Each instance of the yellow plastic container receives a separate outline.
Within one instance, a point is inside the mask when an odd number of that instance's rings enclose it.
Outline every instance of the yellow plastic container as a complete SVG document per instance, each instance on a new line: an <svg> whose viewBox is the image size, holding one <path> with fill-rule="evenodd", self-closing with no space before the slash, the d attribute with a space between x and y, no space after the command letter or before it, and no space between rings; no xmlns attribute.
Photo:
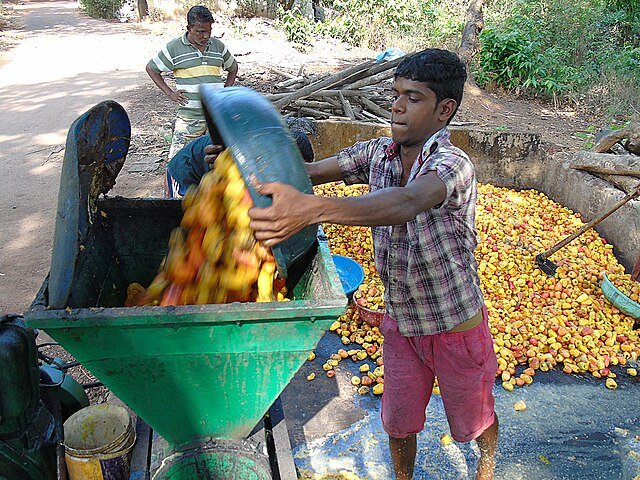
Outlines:
<svg viewBox="0 0 640 480"><path fill-rule="evenodd" d="M70 480L127 480L129 477L131 453L136 441L135 430L132 420L127 410L121 407L109 404L103 404L86 407L72 415L64 424L65 440L65 459Z"/></svg>

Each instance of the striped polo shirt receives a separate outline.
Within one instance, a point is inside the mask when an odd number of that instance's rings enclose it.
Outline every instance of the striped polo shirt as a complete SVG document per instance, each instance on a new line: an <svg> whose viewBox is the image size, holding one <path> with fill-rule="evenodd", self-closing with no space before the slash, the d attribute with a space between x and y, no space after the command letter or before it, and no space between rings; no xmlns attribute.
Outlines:
<svg viewBox="0 0 640 480"><path fill-rule="evenodd" d="M186 34L169 42L148 64L151 69L158 73L167 72L173 72L175 77L177 90L182 91L189 100L187 105L178 107L178 115L192 119L205 119L199 95L199 84L210 84L222 88L224 84L223 71L228 71L237 64L236 59L222 42L216 38L210 38L205 48L204 53L190 43Z"/></svg>

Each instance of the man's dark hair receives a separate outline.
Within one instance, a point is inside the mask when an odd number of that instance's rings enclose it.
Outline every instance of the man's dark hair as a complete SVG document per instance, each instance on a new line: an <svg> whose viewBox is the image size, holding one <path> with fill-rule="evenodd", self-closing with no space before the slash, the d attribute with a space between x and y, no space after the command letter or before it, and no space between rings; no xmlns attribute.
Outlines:
<svg viewBox="0 0 640 480"><path fill-rule="evenodd" d="M310 163L314 161L314 153L312 145L306 133L298 129L291 129L291 133L294 138L299 149L302 155L303 159L306 163Z"/></svg>
<svg viewBox="0 0 640 480"><path fill-rule="evenodd" d="M187 25L193 25L196 23L213 23L214 21L213 17L210 11L207 7L199 5L194 7L190 8L187 14Z"/></svg>
<svg viewBox="0 0 640 480"><path fill-rule="evenodd" d="M445 99L450 98L456 100L457 106L447 123L448 124L454 116L462 100L464 86L467 76L466 68L464 64L456 54L446 50L429 48L411 55L402 60L396 69L395 78L400 77L423 83L436 94L436 104Z"/></svg>

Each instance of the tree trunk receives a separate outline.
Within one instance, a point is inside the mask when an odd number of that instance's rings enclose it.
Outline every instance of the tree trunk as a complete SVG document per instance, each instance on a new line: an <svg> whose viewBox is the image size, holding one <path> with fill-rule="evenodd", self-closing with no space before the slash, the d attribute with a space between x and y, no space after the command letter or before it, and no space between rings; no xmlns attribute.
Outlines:
<svg viewBox="0 0 640 480"><path fill-rule="evenodd" d="M640 123L633 122L621 129L613 131L604 137L592 148L591 152L602 153L606 152L617 142L626 138L631 147L629 151L636 153L633 149L634 147L640 139Z"/></svg>
<svg viewBox="0 0 640 480"><path fill-rule="evenodd" d="M140 21L149 15L149 6L147 0L139 0L137 1L138 13L138 21Z"/></svg>
<svg viewBox="0 0 640 480"><path fill-rule="evenodd" d="M468 72L470 71L469 67L474 57L480 49L479 35L484 26L483 11L484 0L471 0L466 15L466 23L462 33L461 45L458 52L460 57L464 62L467 67ZM471 74L469 73L469 78L471 80Z"/></svg>

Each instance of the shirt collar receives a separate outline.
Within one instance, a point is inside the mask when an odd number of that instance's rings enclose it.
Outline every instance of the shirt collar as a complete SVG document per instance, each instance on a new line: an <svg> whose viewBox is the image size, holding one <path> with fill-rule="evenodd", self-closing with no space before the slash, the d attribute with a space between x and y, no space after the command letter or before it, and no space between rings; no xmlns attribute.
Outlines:
<svg viewBox="0 0 640 480"><path fill-rule="evenodd" d="M182 36L182 40L183 44L190 46L197 49L197 47L190 42L187 35L188 35L188 32L185 32ZM212 39L210 37L209 40L207 42L207 47L209 47L211 43Z"/></svg>
<svg viewBox="0 0 640 480"><path fill-rule="evenodd" d="M450 136L450 132L447 125L440 130L433 134L427 141L423 147L421 154L418 160L420 168L422 166L429 156L437 150L439 146L449 140ZM399 146L393 141L385 148L386 159L390 160L399 155Z"/></svg>
<svg viewBox="0 0 640 480"><path fill-rule="evenodd" d="M425 144L423 147L421 154L418 160L420 168L422 166L428 158L431 155L437 150L440 145L449 140L450 134L449 130L447 125L440 130L433 134Z"/></svg>

